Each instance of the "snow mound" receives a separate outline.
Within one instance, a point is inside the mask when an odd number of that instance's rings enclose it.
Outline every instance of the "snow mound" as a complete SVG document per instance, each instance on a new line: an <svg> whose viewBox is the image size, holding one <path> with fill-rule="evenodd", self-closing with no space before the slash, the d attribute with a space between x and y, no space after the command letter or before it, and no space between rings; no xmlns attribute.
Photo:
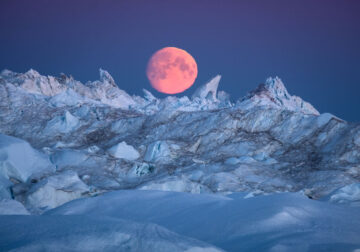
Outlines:
<svg viewBox="0 0 360 252"><path fill-rule="evenodd" d="M284 251L327 251L331 250L350 251L360 247L358 236L360 229L360 212L353 208L342 208L330 203L311 200L298 193L282 193L246 198L247 193L237 193L224 196L205 194L195 194L154 191L145 191L134 190L130 191L115 191L98 197L76 200L44 214L57 216L61 215L74 216L79 215L106 216L119 219L125 218L144 223L149 222L157 224L181 235L197 239L221 248L227 251L277 251L277 248L282 247Z"/></svg>
<svg viewBox="0 0 360 252"><path fill-rule="evenodd" d="M125 141L123 141L119 143L110 148L108 151L111 155L117 158L120 158L128 160L135 160L139 158L140 156L139 152L132 146L127 144Z"/></svg>
<svg viewBox="0 0 360 252"><path fill-rule="evenodd" d="M28 215L30 214L22 204L18 201L10 199L0 199L0 215Z"/></svg>
<svg viewBox="0 0 360 252"><path fill-rule="evenodd" d="M22 182L26 182L31 175L38 176L43 174L48 173L54 172L55 168L51 163L46 155L41 153L30 146L30 144L23 140L13 137L1 134L0 135L0 175L1 175L8 179L12 178Z"/></svg>
<svg viewBox="0 0 360 252"><path fill-rule="evenodd" d="M0 216L0 250L3 251L65 251L147 251L168 252L166 251L181 252L185 251L192 252L218 252L223 251L210 245L192 238L179 235L164 228L158 225L147 223L138 223L133 221L120 219L111 218L103 216L92 217L88 216Z"/></svg>
<svg viewBox="0 0 360 252"><path fill-rule="evenodd" d="M34 186L30 190L27 195L26 202L27 207L36 209L37 208L41 209L41 210L54 208L67 202L78 198L89 191L88 187L85 183L80 180L76 172L72 171L67 171L60 174L47 177L47 178L39 182Z"/></svg>

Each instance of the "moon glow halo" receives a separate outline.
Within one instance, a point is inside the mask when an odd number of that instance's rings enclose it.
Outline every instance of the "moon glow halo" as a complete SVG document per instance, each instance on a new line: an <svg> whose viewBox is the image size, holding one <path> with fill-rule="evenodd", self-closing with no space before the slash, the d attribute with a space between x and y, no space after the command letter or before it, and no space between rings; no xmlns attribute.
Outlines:
<svg viewBox="0 0 360 252"><path fill-rule="evenodd" d="M197 65L195 60L189 53L184 50L174 47L166 47L159 50L152 55L148 63L146 71L147 76L153 88L160 92L168 94L175 94L180 93L184 91L192 86L197 76L198 72Z"/></svg>

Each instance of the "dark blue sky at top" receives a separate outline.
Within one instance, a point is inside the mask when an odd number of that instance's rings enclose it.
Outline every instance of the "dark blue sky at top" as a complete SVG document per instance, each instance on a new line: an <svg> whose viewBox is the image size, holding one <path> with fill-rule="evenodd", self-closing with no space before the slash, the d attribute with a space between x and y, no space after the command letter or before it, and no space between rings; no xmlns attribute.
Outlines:
<svg viewBox="0 0 360 252"><path fill-rule="evenodd" d="M195 85L183 94L190 95L199 86L218 74L222 75L220 89L230 93L233 100L243 96L262 82L269 76L279 76L284 82L290 93L297 95L310 102L321 112L330 112L348 121L360 121L360 1L352 0L303 0L299 1L279 0L251 0L247 1L207 0L156 1L74 0L63 1L57 0L1 0L0 5L0 69L8 69L19 72L24 72L32 68L46 75L58 75L62 72L84 82L98 79L98 69L102 67L110 72L119 86L131 94L141 95L143 87L149 90L157 97L165 96L152 89L145 75L146 64L152 53L165 46L174 46L187 50L197 60L199 73Z"/></svg>

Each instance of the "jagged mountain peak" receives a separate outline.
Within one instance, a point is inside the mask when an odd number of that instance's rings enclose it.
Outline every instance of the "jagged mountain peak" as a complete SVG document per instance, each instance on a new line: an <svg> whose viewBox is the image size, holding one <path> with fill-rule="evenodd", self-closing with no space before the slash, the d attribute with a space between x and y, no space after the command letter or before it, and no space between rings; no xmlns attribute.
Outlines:
<svg viewBox="0 0 360 252"><path fill-rule="evenodd" d="M29 93L42 95L50 97L66 92L67 93L64 97L70 95L76 97L82 97L86 98L87 102L99 104L125 109L134 109L148 113L150 108L152 114L162 108L157 105L160 103L153 103L154 99L163 104L168 102L175 103L170 99L158 99L148 91L144 91L144 98L131 96L117 86L112 76L105 69L99 68L100 79L84 84L74 79L63 74L58 77L44 76L32 69L24 73L16 73L9 70L3 70L0 74L1 82L11 84ZM319 112L310 104L304 101L299 97L290 95L285 86L279 77L274 78L270 77L266 81L237 102L237 106L244 110L260 106L289 110L306 114L319 115ZM209 110L224 107L231 107L234 105L230 102L228 94L218 90L221 75L217 75L208 82L197 89L192 96L191 100L186 97L182 99L176 99L175 105L170 107L189 111L202 110ZM56 100L61 100L60 106L65 106L66 99L60 99L59 96ZM70 88L73 92L67 92Z"/></svg>
<svg viewBox="0 0 360 252"><path fill-rule="evenodd" d="M43 76L40 74L40 73L33 69L29 69L26 73L24 73L25 76L31 78L38 78Z"/></svg>
<svg viewBox="0 0 360 252"><path fill-rule="evenodd" d="M246 96L248 97L257 96L270 96L273 98L285 99L289 99L291 96L288 92L284 84L280 78L276 76L277 77L268 77L264 83L259 84L257 88L249 92L250 93Z"/></svg>
<svg viewBox="0 0 360 252"><path fill-rule="evenodd" d="M265 84L260 84L257 88L250 92L243 98L238 101L237 106L247 109L256 106L262 106L288 110L302 113L307 114L319 115L319 113L310 103L306 102L299 97L290 95L281 79L278 77L274 78L270 77L266 79Z"/></svg>
<svg viewBox="0 0 360 252"><path fill-rule="evenodd" d="M271 92L272 92L278 96L287 97L289 97L290 96L286 88L281 79L277 76L275 78L271 77L268 77L265 82L265 87Z"/></svg>

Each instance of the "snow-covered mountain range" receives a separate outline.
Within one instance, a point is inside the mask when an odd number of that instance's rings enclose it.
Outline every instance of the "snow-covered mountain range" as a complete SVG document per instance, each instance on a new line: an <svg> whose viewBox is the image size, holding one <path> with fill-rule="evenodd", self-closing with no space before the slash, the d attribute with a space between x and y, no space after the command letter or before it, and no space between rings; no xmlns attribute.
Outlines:
<svg viewBox="0 0 360 252"><path fill-rule="evenodd" d="M268 79L244 97L232 102L228 94L218 89L221 76L217 76L197 90L191 98L170 96L160 100L145 89L143 97L129 95L118 87L109 73L100 68L100 80L83 84L65 75L58 77L44 76L33 70L22 74L6 70L0 73L0 199L0 213L25 213L40 214L75 199L100 195L105 192L125 189L169 191L227 195L238 192L246 192L244 198L283 192L296 192L313 199L358 206L360 201L360 124L346 122L328 113L321 114L309 103L289 94L281 80L277 77ZM192 243L187 240L184 244Z"/></svg>

